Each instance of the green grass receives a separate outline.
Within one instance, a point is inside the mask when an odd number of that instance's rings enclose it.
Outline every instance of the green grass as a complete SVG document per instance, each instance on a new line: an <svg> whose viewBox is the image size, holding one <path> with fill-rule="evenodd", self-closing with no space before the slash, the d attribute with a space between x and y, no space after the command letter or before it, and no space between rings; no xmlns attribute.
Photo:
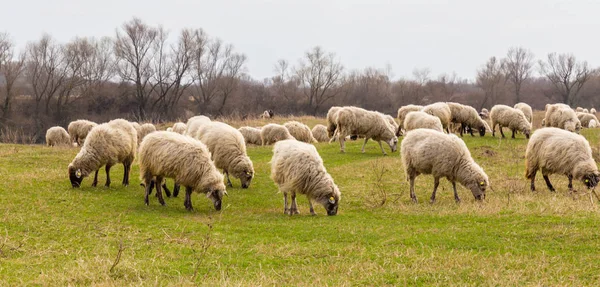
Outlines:
<svg viewBox="0 0 600 287"><path fill-rule="evenodd" d="M148 207L143 204L143 188L139 186L137 162L133 167L131 187L121 188L122 166L113 167L113 188L91 188L91 178L85 178L81 189L71 189L66 168L78 150L18 145L0 145L0 286L29 285L55 286L76 285L251 285L461 285L598 285L600 278L597 270L600 254L598 202L593 204L579 181L575 185L579 195L572 196L567 193L566 176L550 176L558 192L550 194L540 177L537 182L538 192L533 194L528 189L529 183L524 177L524 152L527 141L521 135L515 140L498 140L487 135L483 138L468 136L464 138L473 156L489 175L493 189L483 203L475 202L469 191L460 186L461 205L454 203L450 184L443 179L436 204L428 204L433 179L429 176L417 177L418 204L411 204L398 152L382 157L376 143L367 144L367 154L360 154L360 142L348 142L345 155L340 153L338 144L317 144L319 152L343 194L338 216L328 217L321 206L315 207L319 216L309 216L306 197L299 197L300 216L283 215L283 198L269 177L271 147L249 147L248 153L255 165L256 176L249 190L242 190L236 179L220 212L215 212L209 200L202 195L193 195L194 212L187 212L183 206L183 198L168 198L163 208L153 195ZM583 130L597 154L599 130ZM111 270L121 244L123 249L119 263ZM377 170L383 170L382 181L377 180ZM100 171L100 185L104 182L104 172ZM380 207L382 193L387 201Z"/></svg>

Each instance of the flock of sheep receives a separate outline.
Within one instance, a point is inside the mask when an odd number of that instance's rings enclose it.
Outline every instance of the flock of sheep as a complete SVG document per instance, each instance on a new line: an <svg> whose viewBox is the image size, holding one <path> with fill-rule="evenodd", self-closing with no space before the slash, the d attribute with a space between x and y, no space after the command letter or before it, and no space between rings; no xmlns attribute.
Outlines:
<svg viewBox="0 0 600 287"><path fill-rule="evenodd" d="M546 113L541 128L532 133L532 108L523 102L514 106L498 105L480 112L469 106L456 103L439 102L425 106L409 105L399 108L396 120L388 115L355 107L332 107L327 113L327 126L317 124L311 129L301 122L289 121L282 125L270 123L262 127L242 127L237 129L225 123L210 120L207 116L194 116L185 123L179 121L165 131L159 131L151 124L140 124L120 119L98 124L85 120L78 120L69 124L68 131L61 127L53 127L47 130L46 139L48 145L78 145L82 148L67 168L72 187L80 187L83 178L95 172L92 186L96 186L99 169L104 165L107 176L105 185L110 186L110 167L119 163L124 165L125 171L122 185L128 185L131 166L136 156L139 160L141 185L145 188L145 203L149 205L149 196L154 188L159 202L164 206L163 189L167 196L178 196L180 185L185 187L185 208L192 211L191 192L204 193L213 203L216 210L220 210L223 198L227 194L225 182L232 187L230 175L240 180L241 188L248 188L254 176L253 164L246 151L246 144L274 145L271 163L271 177L284 196L284 214L297 214L296 194L305 194L309 200L311 214L315 214L312 202L320 203L330 216L337 213L341 193L312 143L339 140L341 152L345 152L345 140L364 138L362 153L369 138L377 141L383 154L387 154L381 142L385 142L393 153L397 150L398 136L404 136L400 149L401 159L410 187L410 198L417 203L414 187L415 178L421 174L431 174L434 178L434 189L429 201L434 202L440 178L446 177L452 184L456 201L460 201L456 188L456 181L469 189L477 200L483 199L490 182L485 172L473 159L465 143L452 131L460 134L478 132L481 137L490 131L495 136L496 125L504 138L503 127L512 131L512 139L519 131L529 139L526 152L526 175L531 181L531 191L535 190L535 174L540 170L549 189L555 191L548 178L549 174L562 174L568 177L570 191L573 179L580 180L589 188L594 188L600 180L600 176L588 141L578 133L582 127L596 127L598 123L594 109L577 111L564 104L546 105ZM175 180L172 194L165 182L166 177ZM288 194L292 199L288 208ZM264 116L273 114L266 110Z"/></svg>

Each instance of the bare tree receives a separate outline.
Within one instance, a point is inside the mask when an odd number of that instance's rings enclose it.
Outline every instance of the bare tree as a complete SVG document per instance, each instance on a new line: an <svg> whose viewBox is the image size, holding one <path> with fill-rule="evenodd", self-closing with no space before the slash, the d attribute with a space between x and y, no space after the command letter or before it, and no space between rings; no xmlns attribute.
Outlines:
<svg viewBox="0 0 600 287"><path fill-rule="evenodd" d="M477 86L483 89L485 95L480 108L487 106L490 107L498 103L498 98L503 91L503 87L505 80L505 76L503 72L503 65L498 61L496 57L491 57L482 69L478 69L477 74L476 82Z"/></svg>
<svg viewBox="0 0 600 287"><path fill-rule="evenodd" d="M296 75L308 101L308 106L315 115L320 106L329 100L334 98L340 91L338 89L342 82L344 68L340 62L335 59L335 53L327 53L320 47L318 46L305 53L305 59L301 59L298 66L295 70Z"/></svg>
<svg viewBox="0 0 600 287"><path fill-rule="evenodd" d="M549 53L547 59L547 63L540 60L539 63L541 72L551 82L555 92L561 96L563 103L567 104L572 106L578 104L578 95L581 89L591 76L597 72L589 68L587 61L578 62L573 54L563 54Z"/></svg>
<svg viewBox="0 0 600 287"><path fill-rule="evenodd" d="M523 83L530 78L532 69L534 62L534 55L528 50L522 47L513 47L508 50L506 58L502 59L502 64L506 80L512 84L514 90L516 102L521 102L521 90Z"/></svg>
<svg viewBox="0 0 600 287"><path fill-rule="evenodd" d="M15 59L14 48L14 43L10 40L10 36L6 33L0 33L0 85L3 77L4 81L4 89L0 95L4 95L1 108L2 113L2 117L0 117L0 125L4 124L10 116L11 108L11 103L15 90L15 83L16 81L22 73L24 65L24 54L20 54L17 59Z"/></svg>
<svg viewBox="0 0 600 287"><path fill-rule="evenodd" d="M116 31L116 39L114 47L115 54L118 60L118 73L122 81L133 83L135 86L135 95L138 105L139 118L145 118L147 113L146 109L154 88L149 84L154 73L152 69L151 62L154 56L154 43L158 35L158 30L147 25L137 18L133 18L132 20L123 24L120 31Z"/></svg>
<svg viewBox="0 0 600 287"><path fill-rule="evenodd" d="M429 89L429 94L435 98L439 98L447 102L453 100L454 96L459 90L459 80L457 75L454 71L452 74L440 74L436 80L427 82L426 85Z"/></svg>
<svg viewBox="0 0 600 287"><path fill-rule="evenodd" d="M288 61L280 58L274 66L274 71L276 74L272 79L273 85L276 92L277 96L282 96L286 101L290 103L296 101L296 92L297 84L296 82L290 73L290 65Z"/></svg>

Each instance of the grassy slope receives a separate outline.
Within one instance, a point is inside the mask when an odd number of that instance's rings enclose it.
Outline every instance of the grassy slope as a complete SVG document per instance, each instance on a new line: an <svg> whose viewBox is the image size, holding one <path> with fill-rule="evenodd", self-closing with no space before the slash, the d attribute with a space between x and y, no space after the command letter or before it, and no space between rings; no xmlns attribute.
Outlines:
<svg viewBox="0 0 600 287"><path fill-rule="evenodd" d="M340 154L338 145L319 144L318 149L342 192L339 216L327 217L322 207L317 207L318 217L309 216L305 197L299 197L300 216L283 216L283 199L269 177L271 151L269 147L250 147L248 152L254 162L257 176L248 190L241 190L237 179L225 200L223 212L215 212L208 199L196 194L192 199L196 210L190 213L183 208L183 197L167 199L167 206L161 207L153 197L148 208L143 203L143 190L139 185L137 164L133 167L132 185L127 188L119 187L123 166L113 168L113 188L90 188L91 179L85 179L82 189L70 189L65 168L76 153L76 149L55 149L37 146L0 145L0 219L0 285L38 284L43 285L123 285L127 284L162 285L228 284L257 285L387 285L596 285L600 280L595 267L600 257L598 235L598 207L585 195L570 197L566 191L566 179L560 176L551 176L558 193L548 193L541 177L537 181L539 192L531 195L524 175L524 149L527 141L521 136L515 140L492 139L489 135L483 138L466 136L465 140L477 162L486 170L494 187L483 204L475 203L470 192L460 186L461 205L454 204L450 184L443 180L436 205L426 203L432 188L431 176L417 177L419 204L413 205L410 201L398 153L383 158L375 143L369 143L366 154L360 154L360 142L348 143L347 154ZM582 132L597 149L599 130L586 130ZM119 264L110 272L121 243L124 249ZM383 195L387 195L384 207L375 207ZM383 169L383 180L377 180L377 175ZM583 192L582 183L576 183L575 187Z"/></svg>

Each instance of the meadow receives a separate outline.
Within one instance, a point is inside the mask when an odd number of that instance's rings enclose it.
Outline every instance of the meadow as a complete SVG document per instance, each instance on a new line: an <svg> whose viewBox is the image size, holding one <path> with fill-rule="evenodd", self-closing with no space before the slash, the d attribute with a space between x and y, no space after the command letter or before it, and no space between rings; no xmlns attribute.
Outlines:
<svg viewBox="0 0 600 287"><path fill-rule="evenodd" d="M412 204L398 151L383 157L376 142L369 142L365 155L360 152L361 140L347 143L346 154L340 153L338 143L315 145L342 193L338 216L327 216L322 206L315 206L318 216L310 216L306 196L298 197L300 215L283 215L283 197L270 178L271 147L249 146L248 152L257 173L249 189L240 189L239 179L234 181L219 213L204 195L194 194L192 198L195 210L189 213L183 206L183 196L166 199L166 206L161 206L153 195L148 206L144 204L144 190L140 185L137 161L133 166L130 187L119 186L123 171L122 164L112 168L112 187L91 187L91 178L84 179L81 189L72 189L68 179L67 166L79 150L71 148L51 148L39 145L0 145L0 286L32 285L50 286L83 285L110 286L136 285L183 286L207 285L282 286L350 285L537 286L597 286L600 282L596 264L600 261L600 205L580 181L575 183L576 192L568 194L566 177L557 175L550 177L558 192L550 193L539 175L536 184L539 191L532 193L525 175L524 155L527 142L524 136L502 139L487 134L483 137L466 135L464 139L474 158L489 175L492 188L483 202L475 201L470 191L459 185L460 205L454 202L451 185L445 178L441 181L437 202L433 205L428 202L433 186L432 176L422 175L417 178L417 204ZM597 162L600 130L585 129L581 133L591 142ZM307 117L299 119L311 126L325 120ZM232 123L258 125L268 120ZM99 180L101 186L106 176L101 170ZM539 111L534 121L541 121ZM282 122L288 119L270 120Z"/></svg>

